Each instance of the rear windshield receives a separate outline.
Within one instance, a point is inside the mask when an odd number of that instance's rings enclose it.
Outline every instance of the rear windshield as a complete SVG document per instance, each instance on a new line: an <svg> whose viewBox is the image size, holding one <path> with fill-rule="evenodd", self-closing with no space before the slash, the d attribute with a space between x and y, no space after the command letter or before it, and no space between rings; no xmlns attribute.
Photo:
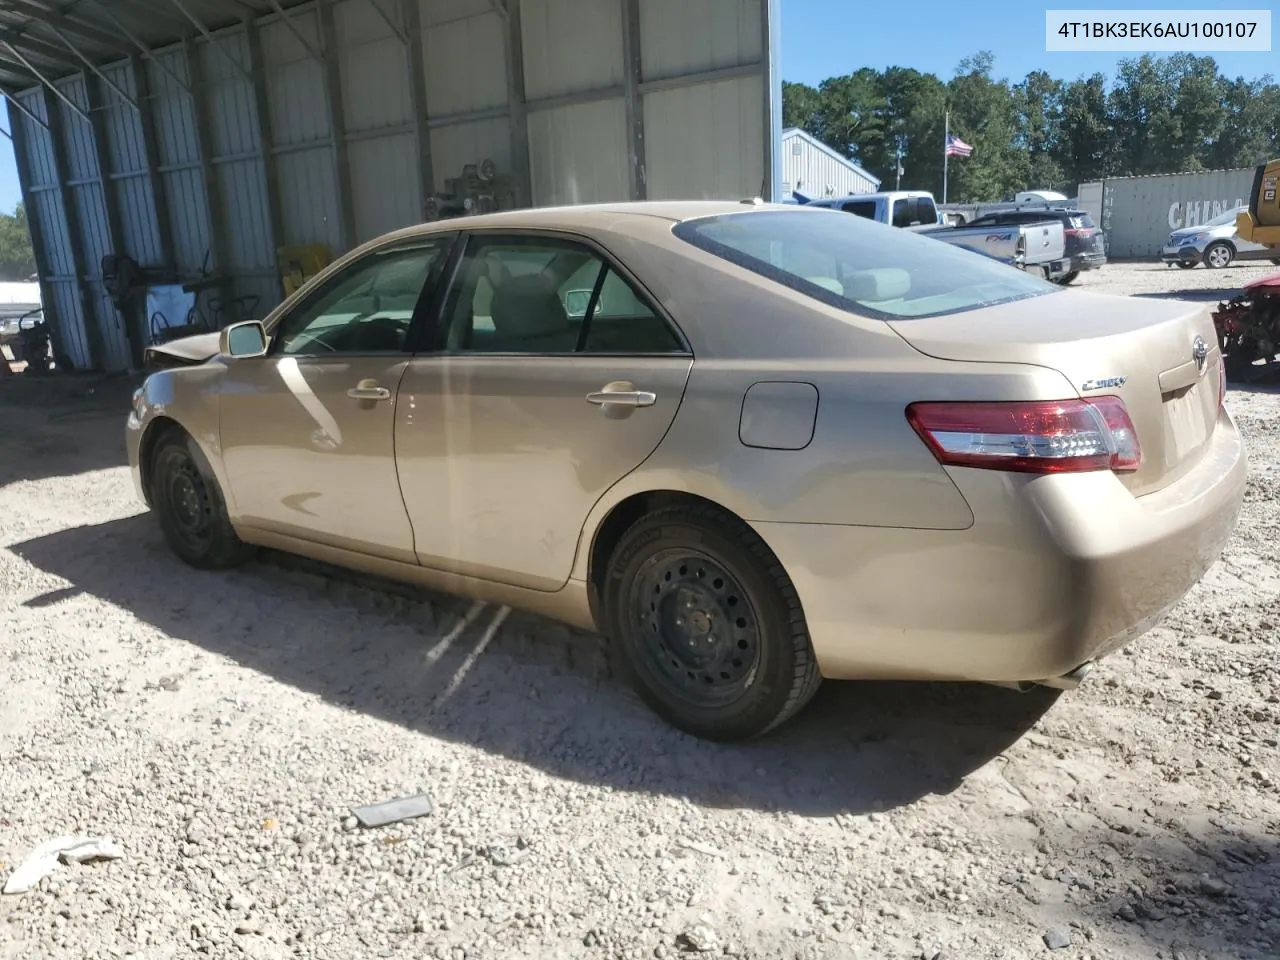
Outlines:
<svg viewBox="0 0 1280 960"><path fill-rule="evenodd" d="M886 320L935 316L1061 292L1062 288L989 257L934 238L833 211L813 210L744 212L690 220L675 226L677 237L726 260L829 305Z"/></svg>

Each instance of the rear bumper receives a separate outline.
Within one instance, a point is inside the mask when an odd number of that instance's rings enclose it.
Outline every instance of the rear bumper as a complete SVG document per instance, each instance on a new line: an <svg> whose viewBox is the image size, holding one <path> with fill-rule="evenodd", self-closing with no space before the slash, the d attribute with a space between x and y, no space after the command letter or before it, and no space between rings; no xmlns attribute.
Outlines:
<svg viewBox="0 0 1280 960"><path fill-rule="evenodd" d="M754 524L789 572L801 599L821 670L826 677L1024 682L1064 676L1082 663L1106 655L1153 627L1199 580L1220 555L1235 526L1244 490L1246 466L1243 444L1232 420L1223 412L1212 445L1195 468L1163 491L1135 499L1110 472L1030 478L969 469L950 472L973 509L975 525L960 532L774 523Z"/></svg>
<svg viewBox="0 0 1280 960"><path fill-rule="evenodd" d="M1089 253L1091 254L1078 255L1071 257L1071 269L1074 271L1085 271L1099 268L1103 266L1108 262L1105 253Z"/></svg>

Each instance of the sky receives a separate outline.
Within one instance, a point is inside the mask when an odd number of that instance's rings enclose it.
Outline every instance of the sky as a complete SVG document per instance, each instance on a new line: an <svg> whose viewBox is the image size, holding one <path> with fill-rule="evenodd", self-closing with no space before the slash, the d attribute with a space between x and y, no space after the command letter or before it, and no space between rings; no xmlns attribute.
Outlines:
<svg viewBox="0 0 1280 960"><path fill-rule="evenodd" d="M903 0L889 5L880 0L781 0L781 71L785 80L816 85L828 77L845 74L865 65L878 69L894 65L911 67L949 79L962 58L986 49L995 55L995 75L1019 80L1033 69L1044 69L1057 78L1070 79L1096 72L1112 74L1118 61L1133 54L1045 52L1045 9L1131 9L1266 9L1274 0L1110 0L1066 0L1037 4L999 0ZM1280 73L1280 47L1274 36L1272 53L1212 53L1225 75L1255 78L1269 72ZM0 141L0 211L11 212L21 198L11 143L5 138ZM888 15L886 10L903 15L899 21ZM1 117L0 123L7 131L7 116Z"/></svg>
<svg viewBox="0 0 1280 960"><path fill-rule="evenodd" d="M1099 72L1112 76L1119 61L1142 53L1101 53L1045 52L1045 10L1208 10L1269 9L1275 0L1110 0L1053 0L1037 3L991 0L903 0L890 4L868 0L781 0L781 70L784 80L815 85L828 77L846 74L864 66L881 69L891 66L911 67L950 80L960 59L986 49L995 56L995 75L1019 81L1034 69L1043 69L1061 80ZM1280 14L1274 16L1272 52L1211 53L1224 75L1255 78L1269 72L1280 73L1280 37L1275 36ZM897 28L886 10L903 15Z"/></svg>

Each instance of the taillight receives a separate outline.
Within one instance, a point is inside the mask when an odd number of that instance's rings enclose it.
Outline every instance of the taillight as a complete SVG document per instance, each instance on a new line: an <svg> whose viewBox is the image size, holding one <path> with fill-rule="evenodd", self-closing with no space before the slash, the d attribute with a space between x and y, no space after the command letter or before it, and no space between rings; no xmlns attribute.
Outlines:
<svg viewBox="0 0 1280 960"><path fill-rule="evenodd" d="M1137 470L1143 457L1136 431L1122 400L1110 396L1078 400L1019 402L925 402L909 405L905 415L939 461L945 465L1041 474L1109 470L1121 472Z"/></svg>

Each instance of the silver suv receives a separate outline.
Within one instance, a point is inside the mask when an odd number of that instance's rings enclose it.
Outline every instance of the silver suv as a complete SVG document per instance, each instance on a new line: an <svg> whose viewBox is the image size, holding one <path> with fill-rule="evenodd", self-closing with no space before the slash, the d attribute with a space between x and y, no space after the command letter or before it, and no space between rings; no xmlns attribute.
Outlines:
<svg viewBox="0 0 1280 960"><path fill-rule="evenodd" d="M1236 228L1237 214L1248 208L1238 205L1203 224L1179 229L1170 234L1162 248L1161 259L1167 264L1189 269L1200 263L1211 269L1225 268L1236 259L1267 259L1273 252L1267 247L1244 240L1238 236ZM1280 265L1280 258L1270 257L1273 263Z"/></svg>

